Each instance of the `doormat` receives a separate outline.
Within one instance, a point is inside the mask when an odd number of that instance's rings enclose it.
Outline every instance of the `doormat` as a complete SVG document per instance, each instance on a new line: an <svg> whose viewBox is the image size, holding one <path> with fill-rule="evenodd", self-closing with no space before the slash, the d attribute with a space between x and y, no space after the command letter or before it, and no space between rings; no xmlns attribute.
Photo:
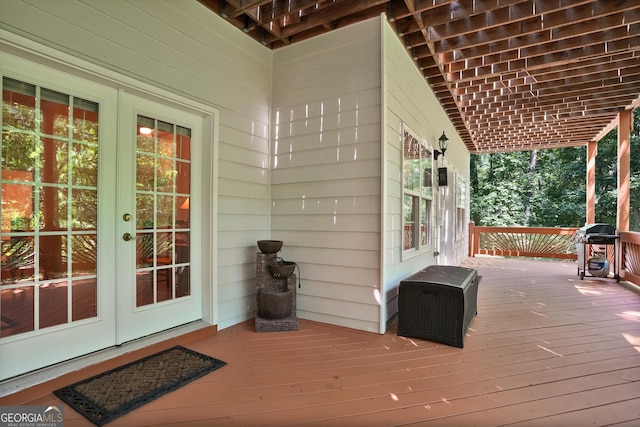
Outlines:
<svg viewBox="0 0 640 427"><path fill-rule="evenodd" d="M146 357L57 390L53 393L97 426L101 426L151 401L215 370L224 366L226 362L211 357L180 346L177 346Z"/></svg>

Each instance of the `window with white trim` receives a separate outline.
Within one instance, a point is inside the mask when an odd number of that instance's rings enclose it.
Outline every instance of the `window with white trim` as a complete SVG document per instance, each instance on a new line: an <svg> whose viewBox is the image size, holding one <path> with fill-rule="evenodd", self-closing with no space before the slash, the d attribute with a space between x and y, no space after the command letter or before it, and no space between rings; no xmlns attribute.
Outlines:
<svg viewBox="0 0 640 427"><path fill-rule="evenodd" d="M432 242L432 234L433 166L432 150L427 146L425 141L419 138L409 129L403 126L403 251L417 251L430 246Z"/></svg>

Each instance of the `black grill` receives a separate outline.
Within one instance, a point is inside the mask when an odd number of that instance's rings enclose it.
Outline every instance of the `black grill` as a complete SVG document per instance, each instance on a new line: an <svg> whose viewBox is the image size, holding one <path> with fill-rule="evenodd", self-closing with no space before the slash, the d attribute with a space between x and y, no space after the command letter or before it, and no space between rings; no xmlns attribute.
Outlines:
<svg viewBox="0 0 640 427"><path fill-rule="evenodd" d="M590 257L595 254L598 250L603 253L604 258L611 260L611 264L613 268L613 276L618 282L620 278L618 273L616 248L619 237L616 233L615 227L608 224L600 223L594 223L585 225L576 231L577 250L578 260L578 275L582 280L588 270L587 266Z"/></svg>

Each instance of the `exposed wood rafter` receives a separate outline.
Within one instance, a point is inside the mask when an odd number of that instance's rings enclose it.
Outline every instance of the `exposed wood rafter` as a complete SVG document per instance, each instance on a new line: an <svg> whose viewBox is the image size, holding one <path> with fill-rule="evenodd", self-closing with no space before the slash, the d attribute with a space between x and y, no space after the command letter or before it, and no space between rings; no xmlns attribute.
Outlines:
<svg viewBox="0 0 640 427"><path fill-rule="evenodd" d="M197 0L272 50L385 13L390 23L406 47L408 53L431 87L469 150L475 153L524 150L582 145L598 140L615 125L618 112L635 108L640 104L640 1L634 0L344 0Z"/></svg>

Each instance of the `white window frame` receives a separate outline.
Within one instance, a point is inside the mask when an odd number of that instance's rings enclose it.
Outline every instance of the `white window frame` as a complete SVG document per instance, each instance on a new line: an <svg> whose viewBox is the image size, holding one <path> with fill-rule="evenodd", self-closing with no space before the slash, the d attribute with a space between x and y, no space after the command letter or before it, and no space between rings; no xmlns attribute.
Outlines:
<svg viewBox="0 0 640 427"><path fill-rule="evenodd" d="M403 157L402 190L402 236L401 241L403 257L421 253L433 248L434 200L434 167L433 150L424 139L419 137L403 123L401 136ZM407 158L408 149L418 153L417 172L416 165L408 163L414 159ZM407 210L408 205L411 213L408 218L405 214ZM411 198L409 203L405 204L406 198ZM408 237L410 237L410 246L407 246ZM413 173L409 172L409 168L413 168Z"/></svg>

